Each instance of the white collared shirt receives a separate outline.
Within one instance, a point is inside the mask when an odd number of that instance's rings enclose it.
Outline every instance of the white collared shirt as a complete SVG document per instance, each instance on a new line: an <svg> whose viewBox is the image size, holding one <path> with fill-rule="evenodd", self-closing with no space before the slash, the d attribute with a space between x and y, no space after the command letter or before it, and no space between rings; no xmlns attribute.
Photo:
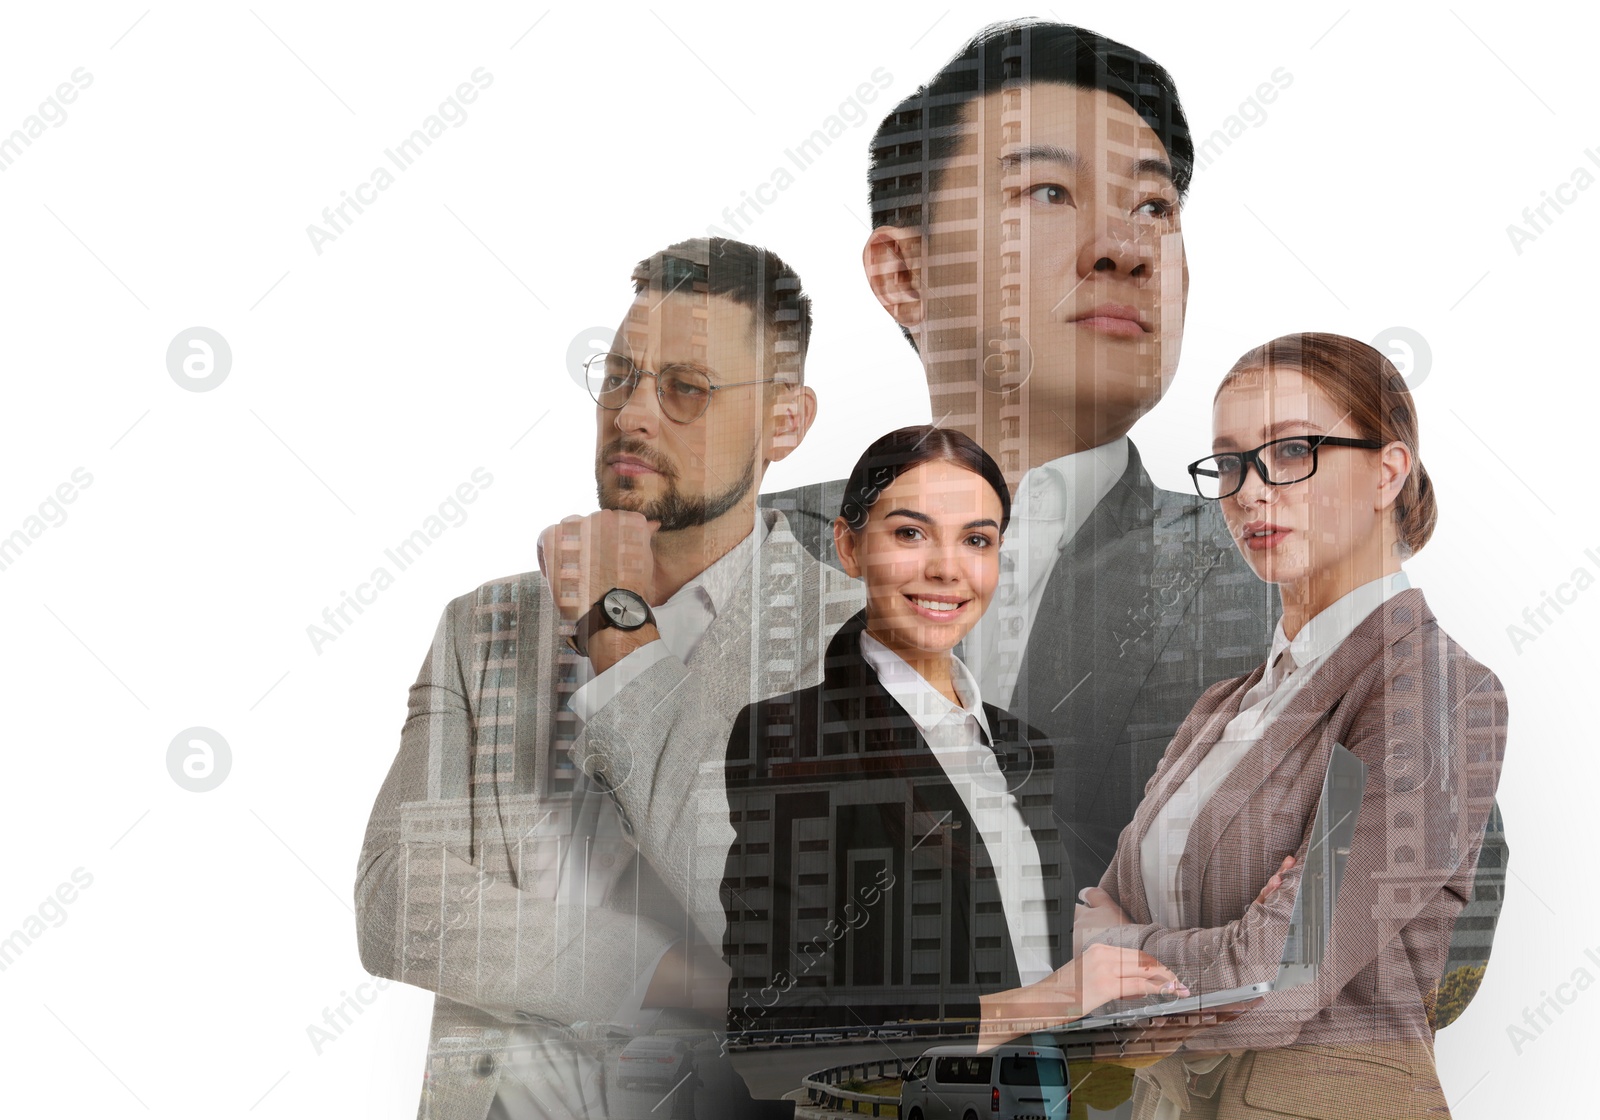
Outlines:
<svg viewBox="0 0 1600 1120"><path fill-rule="evenodd" d="M758 513L753 531L659 606L651 606L660 638L634 650L598 676L592 675L592 666L587 658L579 659L577 671L587 681L571 695L569 705L578 718L585 722L659 661L673 655L686 663L719 613L726 608L742 581L749 576L752 563L769 532L765 518Z"/></svg>
<svg viewBox="0 0 1600 1120"><path fill-rule="evenodd" d="M568 699L572 711L585 722L659 661L674 656L686 662L720 613L727 609L742 582L749 577L759 549L765 542L770 531L765 517L758 511L752 532L652 611L661 637L633 651L596 677L587 658L577 658L577 673L590 679ZM612 861L634 850L615 805L608 799L596 798L589 803L593 819L581 838L569 848L572 855L585 854L578 871L585 883L582 894L587 905L602 906L609 895ZM669 946L641 972L632 995L610 1014L611 1022L640 1023L648 1017L641 1007L659 961L673 946Z"/></svg>
<svg viewBox="0 0 1600 1120"><path fill-rule="evenodd" d="M880 683L912 719L975 823L994 866L1003 912L1024 985L1051 974L1051 956L1040 856L1033 835L997 767L977 682L960 659L952 656L952 681L963 703L956 706L900 657L868 633L861 634L861 653L877 674Z"/></svg>
<svg viewBox="0 0 1600 1120"><path fill-rule="evenodd" d="M1196 817L1246 754L1263 737L1272 720L1303 689L1326 660L1371 613L1412 584L1403 571L1360 585L1307 622L1292 641L1286 637L1280 618L1266 664L1269 670L1242 698L1238 714L1227 724L1218 740L1159 811L1141 841L1140 858L1147 899L1155 925L1173 929L1189 928L1194 915L1184 915L1179 896L1179 864ZM1279 659L1286 650L1292 658L1292 665Z"/></svg>
<svg viewBox="0 0 1600 1120"><path fill-rule="evenodd" d="M1099 447L1066 455L1028 470L1019 482L1011 519L1000 550L1001 582L993 604L962 645L963 654L974 664L983 693L1003 709L1011 704L1025 650L1051 574L1063 550L1126 471L1129 458L1129 441L1124 437Z"/></svg>

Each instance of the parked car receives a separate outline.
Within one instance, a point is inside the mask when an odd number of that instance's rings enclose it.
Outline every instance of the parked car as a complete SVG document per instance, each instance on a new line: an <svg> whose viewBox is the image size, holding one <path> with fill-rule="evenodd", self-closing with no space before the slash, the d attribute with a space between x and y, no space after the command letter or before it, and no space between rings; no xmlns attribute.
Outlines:
<svg viewBox="0 0 1600 1120"><path fill-rule="evenodd" d="M636 1037L625 1046L618 1059L617 1081L624 1088L633 1088L643 1084L669 1088L677 1084L694 1071L694 1057L690 1043L684 1038L651 1035Z"/></svg>
<svg viewBox="0 0 1600 1120"><path fill-rule="evenodd" d="M903 1076L898 1114L905 1120L1035 1120L1064 1120L1070 1104L1066 1056L1056 1047L1002 1046L980 1054L975 1044L935 1046L926 1051Z"/></svg>

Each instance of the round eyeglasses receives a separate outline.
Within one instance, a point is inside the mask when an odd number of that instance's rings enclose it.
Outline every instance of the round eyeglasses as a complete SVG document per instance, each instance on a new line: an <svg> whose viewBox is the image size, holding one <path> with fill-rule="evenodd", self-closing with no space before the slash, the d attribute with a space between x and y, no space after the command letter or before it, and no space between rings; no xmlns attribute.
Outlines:
<svg viewBox="0 0 1600 1120"><path fill-rule="evenodd" d="M657 372L642 369L625 356L617 353L592 355L584 364L586 386L591 396L604 409L619 410L626 406L641 377L648 376L656 379L656 391L663 416L677 424L687 424L696 421L705 413L715 392L722 389L775 382L777 377L714 385L703 372L691 366L670 365Z"/></svg>
<svg viewBox="0 0 1600 1120"><path fill-rule="evenodd" d="M1278 487L1309 479L1317 470L1319 447L1339 447L1377 450L1387 445L1377 441L1317 435L1274 439L1250 451L1223 453L1207 457L1190 464L1187 468L1197 492L1203 499L1218 500L1231 496L1242 488L1249 469L1253 465L1264 483Z"/></svg>

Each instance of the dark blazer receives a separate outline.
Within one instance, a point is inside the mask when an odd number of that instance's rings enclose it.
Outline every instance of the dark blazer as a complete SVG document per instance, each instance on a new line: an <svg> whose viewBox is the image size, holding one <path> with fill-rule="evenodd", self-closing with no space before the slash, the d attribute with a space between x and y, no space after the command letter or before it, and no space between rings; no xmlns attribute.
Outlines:
<svg viewBox="0 0 1600 1120"><path fill-rule="evenodd" d="M724 951L731 969L731 1031L870 1024L939 1014L975 1017L979 993L1016 987L1020 978L988 851L958 793L910 717L884 687L860 650L864 613L842 627L828 647L822 684L750 705L740 714L727 745L727 780L731 822L737 835L728 859L723 894L728 926ZM1039 849L1047 907L1060 910L1059 837L1050 817L1051 750L1048 742L1004 711L985 703L998 772L1014 795ZM1056 945L1051 964L1063 963Z"/></svg>
<svg viewBox="0 0 1600 1120"><path fill-rule="evenodd" d="M1246 1080L1217 1099L1271 1102L1272 1115L1327 1117L1390 1115L1438 1095L1428 1011L1457 915L1472 893L1475 867L1503 761L1508 710L1500 682L1441 630L1420 590L1400 592L1362 621L1275 718L1197 814L1180 865L1179 891L1195 929L1169 930L1152 924L1140 862L1140 845L1162 807L1214 745L1265 667L1207 690L1171 744L1101 884L1135 923L1096 938L1150 952L1198 991L1217 991L1275 975L1299 881L1297 869L1264 904L1254 903L1257 892L1285 855L1303 855L1332 746L1341 743L1368 765L1368 774L1334 914L1326 960L1315 983L1271 994L1233 1022L1190 1037L1190 1050L1275 1052L1238 1071ZM1234 1103L1217 1115L1250 1115Z"/></svg>

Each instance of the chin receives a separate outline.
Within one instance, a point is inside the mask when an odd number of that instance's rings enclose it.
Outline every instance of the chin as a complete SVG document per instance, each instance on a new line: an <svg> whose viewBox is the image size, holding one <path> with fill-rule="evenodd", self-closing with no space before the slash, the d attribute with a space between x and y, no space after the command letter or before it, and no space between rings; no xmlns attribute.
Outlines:
<svg viewBox="0 0 1600 1120"><path fill-rule="evenodd" d="M921 652L932 654L944 654L953 651L965 636L965 632L951 633L937 631L932 633L918 632L913 643Z"/></svg>
<svg viewBox="0 0 1600 1120"><path fill-rule="evenodd" d="M650 506L652 499L638 488L631 479L625 479L600 487L600 503L602 508L638 512L643 512Z"/></svg>
<svg viewBox="0 0 1600 1120"><path fill-rule="evenodd" d="M1264 582L1276 585L1291 584L1306 577L1310 571L1301 556L1251 556L1248 561L1256 575Z"/></svg>

